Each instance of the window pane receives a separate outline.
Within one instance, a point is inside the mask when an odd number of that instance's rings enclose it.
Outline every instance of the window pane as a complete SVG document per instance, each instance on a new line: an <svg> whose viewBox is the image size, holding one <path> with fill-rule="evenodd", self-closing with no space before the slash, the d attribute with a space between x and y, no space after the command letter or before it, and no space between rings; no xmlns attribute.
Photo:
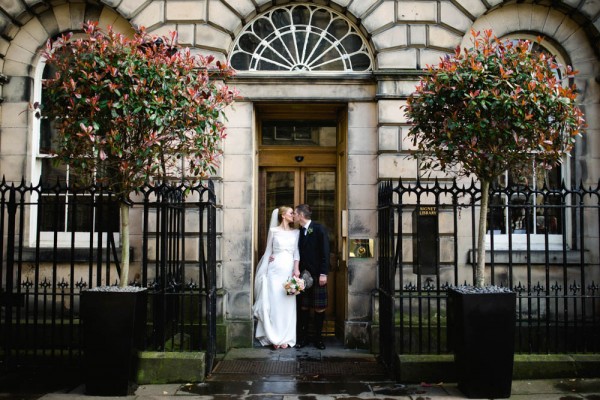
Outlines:
<svg viewBox="0 0 600 400"><path fill-rule="evenodd" d="M55 165L56 161L55 159L47 158L41 159L42 169L40 182L43 188L52 188L59 184L62 188L66 187L67 179L67 169L65 165L61 164Z"/></svg>
<svg viewBox="0 0 600 400"><path fill-rule="evenodd" d="M49 196L41 196L39 200L38 217L38 224L40 231L52 231L63 232L65 228L65 195L51 195Z"/></svg>
<svg viewBox="0 0 600 400"><path fill-rule="evenodd" d="M529 233L534 234L562 234L563 216L560 211L560 206L562 202L562 198L559 192L555 194L551 192L560 188L562 174L561 167L557 166L551 170L547 170L536 165L532 162L523 164L498 179L495 188L503 190L503 193L492 195L488 212L488 231L496 235L507 233L506 227L508 223L510 233L519 234Z"/></svg>
<svg viewBox="0 0 600 400"><path fill-rule="evenodd" d="M67 229L68 231L83 232L90 232L92 229L92 224L94 212L93 205L93 197L85 195L73 196L71 194L68 198L68 222Z"/></svg>
<svg viewBox="0 0 600 400"><path fill-rule="evenodd" d="M302 122L296 121L264 121L262 128L262 145L269 145L300 146L313 146L332 147L336 145L336 139L337 125L336 121L306 121Z"/></svg>

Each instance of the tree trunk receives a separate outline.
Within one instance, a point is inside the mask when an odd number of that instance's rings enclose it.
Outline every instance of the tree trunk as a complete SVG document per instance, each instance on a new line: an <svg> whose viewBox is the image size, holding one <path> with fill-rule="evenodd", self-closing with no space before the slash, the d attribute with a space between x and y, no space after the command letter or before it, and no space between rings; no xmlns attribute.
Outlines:
<svg viewBox="0 0 600 400"><path fill-rule="evenodd" d="M120 287L124 287L128 285L129 267L129 241L130 237L129 224L129 211L130 207L127 203L122 202L120 206L121 224L121 271L119 279L120 280L119 285Z"/></svg>
<svg viewBox="0 0 600 400"><path fill-rule="evenodd" d="M489 198L489 192L490 182L482 179L481 184L481 204L479 222L478 233L477 256L477 265L475 273L475 287L483 287L485 284L485 238L487 227L487 218Z"/></svg>

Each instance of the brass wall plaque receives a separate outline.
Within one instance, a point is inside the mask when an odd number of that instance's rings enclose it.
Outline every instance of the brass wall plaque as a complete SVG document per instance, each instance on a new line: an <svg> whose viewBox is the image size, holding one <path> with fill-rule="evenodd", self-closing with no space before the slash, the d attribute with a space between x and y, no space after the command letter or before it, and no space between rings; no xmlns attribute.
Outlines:
<svg viewBox="0 0 600 400"><path fill-rule="evenodd" d="M350 258L370 258L374 256L374 239L350 239L349 254Z"/></svg>

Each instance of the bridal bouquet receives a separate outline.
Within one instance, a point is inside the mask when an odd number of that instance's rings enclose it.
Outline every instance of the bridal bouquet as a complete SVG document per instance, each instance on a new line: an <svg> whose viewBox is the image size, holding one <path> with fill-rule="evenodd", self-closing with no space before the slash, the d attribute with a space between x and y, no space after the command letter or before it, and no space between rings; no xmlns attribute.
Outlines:
<svg viewBox="0 0 600 400"><path fill-rule="evenodd" d="M298 277L290 277L285 281L283 285L285 290L286 290L287 295L297 295L304 291L305 287L305 281L302 279Z"/></svg>

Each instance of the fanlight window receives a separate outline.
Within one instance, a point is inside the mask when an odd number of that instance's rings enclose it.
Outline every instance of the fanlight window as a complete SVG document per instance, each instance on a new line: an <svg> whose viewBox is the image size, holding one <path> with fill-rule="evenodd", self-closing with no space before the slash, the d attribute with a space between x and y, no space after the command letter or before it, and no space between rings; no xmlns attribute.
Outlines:
<svg viewBox="0 0 600 400"><path fill-rule="evenodd" d="M344 17L329 9L313 5L289 5L276 8L260 16L246 26L235 42L229 63L237 70L262 71L330 71L363 72L372 70L372 58L368 45L355 27Z"/></svg>

